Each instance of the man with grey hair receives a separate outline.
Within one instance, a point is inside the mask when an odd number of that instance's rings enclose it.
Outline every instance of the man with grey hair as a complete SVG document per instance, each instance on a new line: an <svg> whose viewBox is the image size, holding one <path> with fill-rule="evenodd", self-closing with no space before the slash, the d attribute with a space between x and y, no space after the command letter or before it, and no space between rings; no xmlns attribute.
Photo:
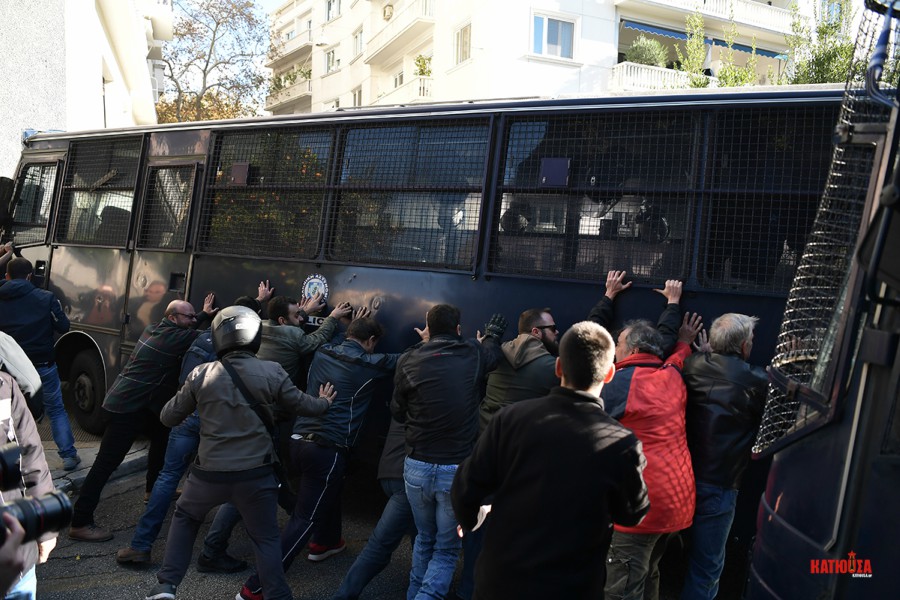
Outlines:
<svg viewBox="0 0 900 600"><path fill-rule="evenodd" d="M686 419L687 435L696 481L696 508L691 533L692 541L689 567L681 597L685 600L711 599L716 596L724 564L726 543L733 520L741 478L749 463L752 444L759 428L764 407L768 377L762 368L752 366L747 362L752 348L756 317L731 312L718 317L710 326L709 343L685 361L683 373L688 395Z"/></svg>
<svg viewBox="0 0 900 600"><path fill-rule="evenodd" d="M635 526L650 509L642 473L645 461L638 438L606 413L599 392L614 376L612 338L603 327L588 321L575 324L561 339L555 372L562 382L545 397L514 402L494 415L470 457L460 465L451 490L454 511L464 531L477 527L487 499L492 497L490 512L491 525L484 535L484 545L476 564L474 596L482 600L513 598L548 598L585 599L602 598L606 574L604 566L611 535L611 521Z"/></svg>

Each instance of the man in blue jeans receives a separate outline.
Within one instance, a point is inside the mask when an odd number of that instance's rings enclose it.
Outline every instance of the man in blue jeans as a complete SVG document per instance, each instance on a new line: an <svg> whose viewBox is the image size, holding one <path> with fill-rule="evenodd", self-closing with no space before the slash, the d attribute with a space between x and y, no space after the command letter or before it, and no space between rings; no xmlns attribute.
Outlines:
<svg viewBox="0 0 900 600"><path fill-rule="evenodd" d="M54 333L65 333L70 329L70 323L57 298L51 292L37 288L30 282L34 267L27 259L19 257L10 260L6 266L6 283L0 287L0 330L13 337L34 365L42 381L44 409L51 422L51 432L65 470L70 471L75 469L81 461L74 446L74 438L68 416L63 404L59 375L55 361Z"/></svg>
<svg viewBox="0 0 900 600"><path fill-rule="evenodd" d="M158 536L179 483L198 448L200 440L200 418L195 412L170 431L164 465L147 500L147 508L138 523L129 546L117 551L116 559L119 564L139 564L150 562L152 545ZM197 566L199 572L238 572L248 567L246 562L230 556L226 552L229 537L234 527L240 520L240 515L233 506L225 504L219 509L204 542L204 549L198 557ZM183 385L189 373L198 365L217 360L211 337L211 331L207 330L200 334L185 354L179 376L179 384ZM249 307L259 313L262 303L272 294L267 282L261 282L256 300L245 295L236 299L234 305Z"/></svg>
<svg viewBox="0 0 900 600"><path fill-rule="evenodd" d="M407 498L403 476L405 453L405 435L404 426L392 419L380 460L377 476L388 499L381 516L365 546L345 576L332 600L355 600L359 597L366 585L373 579L390 563L392 555L405 536L409 534L414 544L416 532L412 511Z"/></svg>
<svg viewBox="0 0 900 600"><path fill-rule="evenodd" d="M499 342L506 328L506 318L496 313L485 327L485 336L476 335L477 340L465 340L461 337L460 312L455 306L440 304L431 308L426 315L426 329L421 333L424 341L407 352L398 361L390 410L395 419L404 424L407 454L404 470L406 491L418 532L415 543L407 599L445 598L449 590L461 546L456 520L450 501L450 490L458 464L469 455L474 445L478 429L478 411L484 379L498 364L501 354Z"/></svg>
<svg viewBox="0 0 900 600"><path fill-rule="evenodd" d="M711 600L716 597L724 564L728 536L733 520L741 478L750 460L751 448L757 434L764 408L768 381L765 371L748 363L753 341L753 332L757 319L743 314L729 313L718 317L711 325L708 345L702 345L699 351L684 361L683 375L687 389L686 430L696 483L696 507L691 530L691 546L689 566L681 596L683 600Z"/></svg>

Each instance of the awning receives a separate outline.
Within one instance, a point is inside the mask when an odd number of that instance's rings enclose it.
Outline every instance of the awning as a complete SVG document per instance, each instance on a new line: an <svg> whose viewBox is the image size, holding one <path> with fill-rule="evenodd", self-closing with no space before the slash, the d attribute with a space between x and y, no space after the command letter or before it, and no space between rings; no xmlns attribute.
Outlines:
<svg viewBox="0 0 900 600"><path fill-rule="evenodd" d="M683 32L663 27L622 19L621 22L624 27L629 29L680 40L687 40L687 35ZM770 58L783 59L785 58L783 54L759 48L756 48L756 55ZM712 38L706 38L704 42L708 45L713 45L723 47L727 47L727 43L723 40ZM734 43L732 49L748 53L753 53L752 47L741 44Z"/></svg>

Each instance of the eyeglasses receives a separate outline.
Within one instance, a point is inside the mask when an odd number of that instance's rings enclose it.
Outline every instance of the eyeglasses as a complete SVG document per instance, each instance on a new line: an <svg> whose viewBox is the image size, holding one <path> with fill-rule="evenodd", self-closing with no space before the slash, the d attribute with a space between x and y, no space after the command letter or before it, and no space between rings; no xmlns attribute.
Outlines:
<svg viewBox="0 0 900 600"><path fill-rule="evenodd" d="M180 316L186 317L190 319L197 319L197 314L193 313L189 314L184 313L180 313L174 312L176 313L171 313Z"/></svg>
<svg viewBox="0 0 900 600"><path fill-rule="evenodd" d="M554 323L550 325L536 326L533 328L545 330L543 329L548 329L554 332L558 332L557 326Z"/></svg>

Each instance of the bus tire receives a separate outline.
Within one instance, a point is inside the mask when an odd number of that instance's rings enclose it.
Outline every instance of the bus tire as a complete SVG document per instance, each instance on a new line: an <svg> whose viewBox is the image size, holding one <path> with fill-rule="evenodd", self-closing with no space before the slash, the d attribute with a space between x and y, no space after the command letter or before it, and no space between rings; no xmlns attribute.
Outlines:
<svg viewBox="0 0 900 600"><path fill-rule="evenodd" d="M105 380L103 366L100 358L92 351L82 351L76 355L69 370L68 387L74 417L79 426L90 434L101 435L105 427L105 420L101 409L105 393Z"/></svg>

